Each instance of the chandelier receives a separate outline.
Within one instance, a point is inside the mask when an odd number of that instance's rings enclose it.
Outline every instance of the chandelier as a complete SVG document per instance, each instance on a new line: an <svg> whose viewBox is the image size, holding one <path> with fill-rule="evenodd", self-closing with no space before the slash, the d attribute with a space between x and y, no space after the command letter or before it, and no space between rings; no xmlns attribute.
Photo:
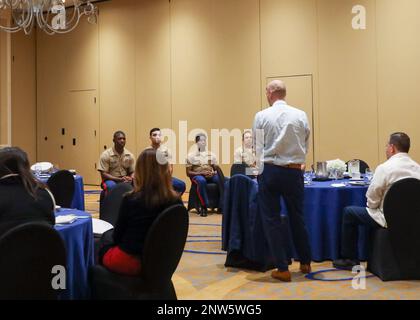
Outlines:
<svg viewBox="0 0 420 320"><path fill-rule="evenodd" d="M0 21L0 29L12 33L23 30L25 34L30 34L36 23L40 29L50 35L55 34L61 34L70 32L76 28L82 16L86 16L89 23L97 23L98 12L97 7L92 4L90 0L0 0L0 17L3 17Z"/></svg>

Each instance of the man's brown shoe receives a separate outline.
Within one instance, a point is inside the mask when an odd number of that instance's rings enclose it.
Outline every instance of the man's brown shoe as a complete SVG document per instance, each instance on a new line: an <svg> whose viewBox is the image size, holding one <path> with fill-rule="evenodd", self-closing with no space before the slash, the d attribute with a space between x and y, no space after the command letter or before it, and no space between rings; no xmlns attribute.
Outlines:
<svg viewBox="0 0 420 320"><path fill-rule="evenodd" d="M311 271L311 265L309 264L301 264L300 266L300 270L303 274L307 274L311 273L312 269Z"/></svg>
<svg viewBox="0 0 420 320"><path fill-rule="evenodd" d="M271 276L274 278L284 282L291 282L291 273L288 271L284 271L274 270L276 271L272 271Z"/></svg>

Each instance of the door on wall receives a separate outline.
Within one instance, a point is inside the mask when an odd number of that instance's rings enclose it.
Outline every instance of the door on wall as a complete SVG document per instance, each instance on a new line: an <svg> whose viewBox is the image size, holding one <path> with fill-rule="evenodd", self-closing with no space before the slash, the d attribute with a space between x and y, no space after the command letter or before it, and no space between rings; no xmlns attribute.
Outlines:
<svg viewBox="0 0 420 320"><path fill-rule="evenodd" d="M66 117L64 117L63 125L65 129L65 142L63 152L62 163L62 167L74 169L83 177L85 184L99 184L100 180L97 168L97 162L100 156L99 145L99 105L97 102L97 90L81 90L79 91L69 91L67 95L66 110Z"/></svg>
<svg viewBox="0 0 420 320"><path fill-rule="evenodd" d="M279 79L285 82L287 90L287 95L286 100L288 104L306 112L311 130L310 142L309 143L310 147L306 159L306 165L308 169L314 162L314 132L313 109L313 82L312 75L296 75L292 76L288 76L268 77L266 80L266 85L273 80ZM263 92L263 101L266 105L265 89Z"/></svg>

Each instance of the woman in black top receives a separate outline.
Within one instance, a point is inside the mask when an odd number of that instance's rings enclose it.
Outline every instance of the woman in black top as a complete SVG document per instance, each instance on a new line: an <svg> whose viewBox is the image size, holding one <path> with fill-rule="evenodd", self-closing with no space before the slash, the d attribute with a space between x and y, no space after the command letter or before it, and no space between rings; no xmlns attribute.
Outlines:
<svg viewBox="0 0 420 320"><path fill-rule="evenodd" d="M54 226L55 218L54 214L55 208L55 202L53 197L43 184L36 181L31 172L28 159L26 154L22 149L7 147L0 149L0 235L18 225L30 222L44 222Z"/></svg>
<svg viewBox="0 0 420 320"><path fill-rule="evenodd" d="M121 205L118 218L113 233L113 246L103 248L100 255L103 256L101 260L102 264L110 270L117 273L129 275L139 275L141 268L141 258L145 239L149 229L154 221L162 211L175 204L182 204L180 197L173 189L170 168L167 162L164 164L160 164L160 152L153 149L147 149L141 153L136 163L134 178L134 190L125 196Z"/></svg>

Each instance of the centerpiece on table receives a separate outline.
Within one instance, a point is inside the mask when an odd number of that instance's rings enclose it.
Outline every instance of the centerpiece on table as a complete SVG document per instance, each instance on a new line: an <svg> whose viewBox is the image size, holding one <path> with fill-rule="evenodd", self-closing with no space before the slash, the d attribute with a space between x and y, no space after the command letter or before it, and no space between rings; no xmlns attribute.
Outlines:
<svg viewBox="0 0 420 320"><path fill-rule="evenodd" d="M327 171L328 171L331 178L338 179L343 179L344 177L344 173L346 172L347 168L347 166L345 162L339 159L335 159L337 160L333 160L327 161Z"/></svg>

